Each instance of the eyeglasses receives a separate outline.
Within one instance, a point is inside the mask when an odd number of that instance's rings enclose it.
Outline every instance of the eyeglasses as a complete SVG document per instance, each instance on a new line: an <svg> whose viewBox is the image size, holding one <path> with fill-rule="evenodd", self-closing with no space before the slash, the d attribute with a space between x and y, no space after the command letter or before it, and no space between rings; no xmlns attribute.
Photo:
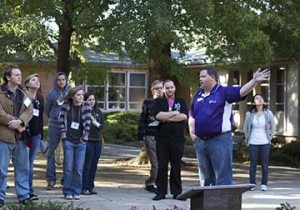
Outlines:
<svg viewBox="0 0 300 210"><path fill-rule="evenodd" d="M160 90L164 88L162 87L157 87L153 88L153 90Z"/></svg>

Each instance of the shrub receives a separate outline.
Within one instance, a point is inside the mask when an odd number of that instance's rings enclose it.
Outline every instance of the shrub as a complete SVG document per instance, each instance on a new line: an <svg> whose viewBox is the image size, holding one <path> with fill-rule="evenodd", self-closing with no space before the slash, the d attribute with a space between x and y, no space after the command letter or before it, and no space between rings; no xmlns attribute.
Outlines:
<svg viewBox="0 0 300 210"><path fill-rule="evenodd" d="M137 113L128 112L126 111L127 112L122 112L110 113L105 116L106 119L106 123L105 128L103 132L106 142L115 143L129 142L133 142L136 143L137 141L137 132L138 126L139 114Z"/></svg>
<svg viewBox="0 0 300 210"><path fill-rule="evenodd" d="M281 165L287 166L298 167L300 166L300 154L299 150L300 146L300 141L298 140L290 143L286 144L280 148L272 148L271 153L270 159L271 161L275 161Z"/></svg>
<svg viewBox="0 0 300 210"><path fill-rule="evenodd" d="M64 202L60 202L54 201L56 202L49 201L48 202L36 203L29 203L25 205L8 204L3 207L2 209L5 210L20 210L18 209L27 210L84 210L84 208L76 207L72 206L72 204L62 203ZM85 209L88 210L90 209Z"/></svg>

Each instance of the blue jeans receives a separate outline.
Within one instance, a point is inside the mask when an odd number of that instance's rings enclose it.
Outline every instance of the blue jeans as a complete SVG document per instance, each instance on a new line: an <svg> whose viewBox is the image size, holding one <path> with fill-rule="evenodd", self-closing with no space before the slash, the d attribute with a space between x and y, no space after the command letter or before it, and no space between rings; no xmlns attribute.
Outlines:
<svg viewBox="0 0 300 210"><path fill-rule="evenodd" d="M101 154L102 146L102 142L100 141L88 141L86 145L86 149L85 160L83 171L83 190L93 190L95 186L94 183L97 167L98 162Z"/></svg>
<svg viewBox="0 0 300 210"><path fill-rule="evenodd" d="M5 201L6 195L6 190L8 171L10 159L12 155L12 161L14 166L15 186L16 193L19 201L23 201L25 199L29 198L29 192L30 194L29 185L29 149L23 141L19 141L15 143L9 143L0 141L0 152L1 156L0 161L0 199Z"/></svg>
<svg viewBox="0 0 300 210"><path fill-rule="evenodd" d="M200 183L201 186L220 185L232 185L232 139L231 132L225 133L206 141L199 139L195 140L195 147L198 164Z"/></svg>
<svg viewBox="0 0 300 210"><path fill-rule="evenodd" d="M86 150L86 144L84 143L74 143L67 140L65 140L64 142L63 140L64 158L64 178L63 193L65 196L70 195L80 195L80 194L82 190L82 176Z"/></svg>
<svg viewBox="0 0 300 210"><path fill-rule="evenodd" d="M33 194L34 190L33 189L33 178L34 162L36 155L40 148L41 135L35 135L37 136L32 136L33 146L33 147L29 149L29 182L30 194Z"/></svg>
<svg viewBox="0 0 300 210"><path fill-rule="evenodd" d="M261 165L262 171L262 175L261 184L266 185L268 184L268 172L269 158L270 148L270 144L258 145L252 145L250 144L248 148L249 149L250 163L250 172L249 170L250 176L250 183L255 184L256 184L256 170L258 162L259 160Z"/></svg>
<svg viewBox="0 0 300 210"><path fill-rule="evenodd" d="M49 147L48 152L47 163L46 178L48 182L56 182L57 178L56 179L56 174L55 155L55 151L57 148L60 142L61 136L59 127L49 126L49 136L48 145Z"/></svg>

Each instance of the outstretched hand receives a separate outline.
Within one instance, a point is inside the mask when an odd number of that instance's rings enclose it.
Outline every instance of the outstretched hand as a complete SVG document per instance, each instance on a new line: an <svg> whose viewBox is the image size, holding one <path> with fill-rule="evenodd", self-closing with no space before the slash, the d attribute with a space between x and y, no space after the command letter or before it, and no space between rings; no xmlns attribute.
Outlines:
<svg viewBox="0 0 300 210"><path fill-rule="evenodd" d="M253 74L253 79L257 82L265 81L269 79L270 77L270 70L268 69L261 70L261 68L257 68L259 69Z"/></svg>

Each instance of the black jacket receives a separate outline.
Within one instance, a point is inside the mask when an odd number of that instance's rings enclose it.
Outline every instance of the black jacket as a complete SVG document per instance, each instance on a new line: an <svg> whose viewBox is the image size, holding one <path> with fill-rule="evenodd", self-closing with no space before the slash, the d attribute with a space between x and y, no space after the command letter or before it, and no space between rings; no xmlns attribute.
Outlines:
<svg viewBox="0 0 300 210"><path fill-rule="evenodd" d="M155 124L154 112L155 100L154 98L150 98L143 101L142 111L140 115L138 127L138 139L139 141L143 140L143 137L147 135L151 136L155 136L157 128L157 126L154 126Z"/></svg>

